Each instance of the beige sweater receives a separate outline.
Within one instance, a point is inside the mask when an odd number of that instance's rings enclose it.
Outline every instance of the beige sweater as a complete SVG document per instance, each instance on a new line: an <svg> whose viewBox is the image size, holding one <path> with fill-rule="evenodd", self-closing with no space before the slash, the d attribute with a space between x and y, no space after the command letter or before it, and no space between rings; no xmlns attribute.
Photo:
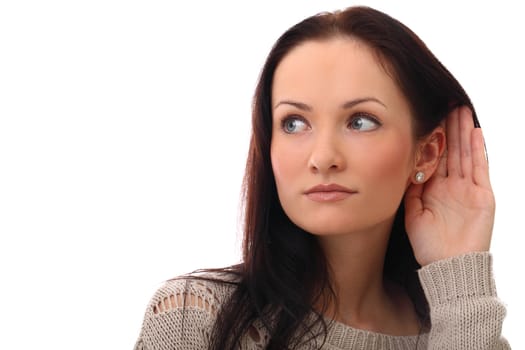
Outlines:
<svg viewBox="0 0 525 350"><path fill-rule="evenodd" d="M392 336L353 328L338 322L331 323L323 350L358 349L447 349L473 349L477 350L492 349L511 349L508 343L501 335L502 322L505 316L505 306L498 300L492 273L492 256L488 253L473 253L433 263L419 270L419 277L430 306L432 326L430 332L417 336ZM172 350L207 349L216 311L221 303L230 295L233 287L218 283L196 280L177 279L168 282L156 292L147 309L140 336L134 350ZM268 339L261 326L256 323L243 340L242 350L263 349ZM183 293L188 293L185 304L183 309ZM184 329L181 328L184 317Z"/></svg>

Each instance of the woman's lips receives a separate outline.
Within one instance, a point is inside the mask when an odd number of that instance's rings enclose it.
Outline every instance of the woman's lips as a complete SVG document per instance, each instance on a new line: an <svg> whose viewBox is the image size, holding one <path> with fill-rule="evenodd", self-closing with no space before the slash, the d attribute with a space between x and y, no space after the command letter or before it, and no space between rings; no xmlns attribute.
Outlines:
<svg viewBox="0 0 525 350"><path fill-rule="evenodd" d="M317 202L333 202L343 200L358 192L336 184L322 184L313 187L306 191L304 194L310 199Z"/></svg>

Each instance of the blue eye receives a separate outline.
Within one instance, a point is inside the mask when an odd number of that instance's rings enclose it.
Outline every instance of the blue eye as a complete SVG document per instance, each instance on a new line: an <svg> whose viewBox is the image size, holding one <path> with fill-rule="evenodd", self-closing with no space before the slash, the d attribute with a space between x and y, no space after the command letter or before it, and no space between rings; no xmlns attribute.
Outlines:
<svg viewBox="0 0 525 350"><path fill-rule="evenodd" d="M371 131L377 129L380 125L380 123L375 119L371 117L364 115L357 115L351 119L349 123L349 127L354 130L361 131Z"/></svg>
<svg viewBox="0 0 525 350"><path fill-rule="evenodd" d="M307 128L307 123L300 118L296 117L288 117L283 120L281 124L283 131L291 134L303 131Z"/></svg>

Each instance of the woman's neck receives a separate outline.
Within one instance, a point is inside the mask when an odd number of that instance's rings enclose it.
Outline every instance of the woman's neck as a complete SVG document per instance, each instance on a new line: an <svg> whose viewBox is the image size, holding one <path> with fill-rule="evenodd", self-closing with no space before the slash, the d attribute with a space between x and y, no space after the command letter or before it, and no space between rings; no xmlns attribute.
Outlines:
<svg viewBox="0 0 525 350"><path fill-rule="evenodd" d="M327 260L330 271L330 276L336 299L333 303L329 303L326 316L356 328L396 335L406 335L417 334L419 327L412 304L403 289L385 280L383 275L384 261L391 229L391 222L387 222L367 231L355 232L343 235L319 236L319 241Z"/></svg>

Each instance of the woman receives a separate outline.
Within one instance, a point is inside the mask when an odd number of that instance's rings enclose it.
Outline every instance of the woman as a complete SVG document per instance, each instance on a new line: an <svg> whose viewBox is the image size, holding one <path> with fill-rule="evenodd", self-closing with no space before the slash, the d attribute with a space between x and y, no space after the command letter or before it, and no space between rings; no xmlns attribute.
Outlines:
<svg viewBox="0 0 525 350"><path fill-rule="evenodd" d="M277 40L263 68L254 98L251 140L245 178L243 263L224 269L205 270L167 282L152 299L135 349L510 349L500 333L505 311L496 294L489 251L495 208L481 130L471 101L459 84L410 29L381 12L365 7L353 7L344 11L313 16L292 27Z"/></svg>

